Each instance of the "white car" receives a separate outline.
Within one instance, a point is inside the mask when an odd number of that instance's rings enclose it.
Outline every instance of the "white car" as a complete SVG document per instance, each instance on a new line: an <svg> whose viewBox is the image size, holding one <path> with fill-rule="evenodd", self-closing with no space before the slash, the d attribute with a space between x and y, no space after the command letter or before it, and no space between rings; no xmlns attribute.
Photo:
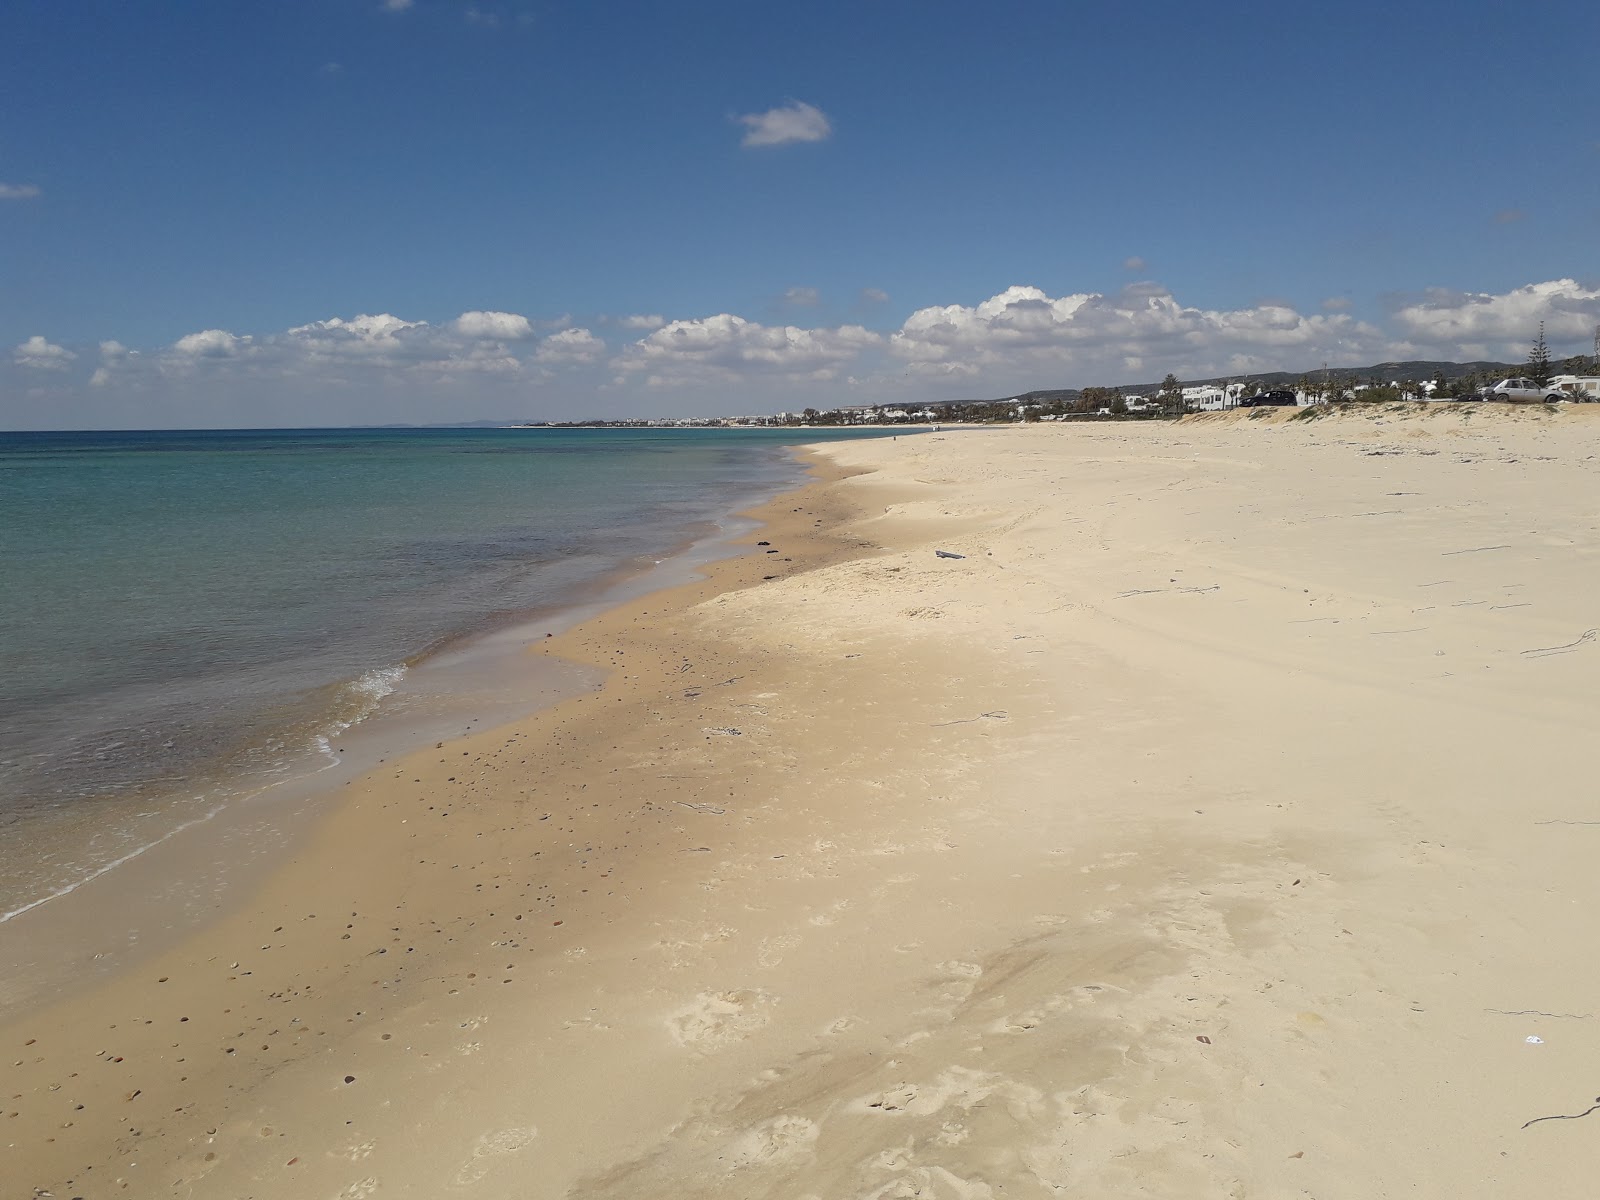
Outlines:
<svg viewBox="0 0 1600 1200"><path fill-rule="evenodd" d="M1523 378L1507 378L1484 390L1484 399L1513 402L1554 402L1573 398L1550 386L1541 386L1531 379Z"/></svg>

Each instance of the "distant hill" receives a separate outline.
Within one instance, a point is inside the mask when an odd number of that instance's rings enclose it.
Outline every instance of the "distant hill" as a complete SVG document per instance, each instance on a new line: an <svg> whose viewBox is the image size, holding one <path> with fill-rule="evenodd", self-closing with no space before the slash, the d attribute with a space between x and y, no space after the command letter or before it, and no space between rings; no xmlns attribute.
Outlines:
<svg viewBox="0 0 1600 1200"><path fill-rule="evenodd" d="M1423 360L1385 362L1359 367L1318 367L1301 371L1281 371L1244 375L1234 375L1182 380L1186 386L1240 382L1266 389L1296 385L1302 378L1317 381L1324 378L1345 383L1389 383L1398 381L1455 380L1468 375L1503 377L1520 373L1526 364L1479 361L1463 363ZM1118 389L1133 393L1153 392L1161 386L1159 381L1116 385Z"/></svg>
<svg viewBox="0 0 1600 1200"><path fill-rule="evenodd" d="M480 420L424 424L410 423L395 423L373 426L369 428L388 429L479 429L500 428L519 423L511 420L487 420Z"/></svg>

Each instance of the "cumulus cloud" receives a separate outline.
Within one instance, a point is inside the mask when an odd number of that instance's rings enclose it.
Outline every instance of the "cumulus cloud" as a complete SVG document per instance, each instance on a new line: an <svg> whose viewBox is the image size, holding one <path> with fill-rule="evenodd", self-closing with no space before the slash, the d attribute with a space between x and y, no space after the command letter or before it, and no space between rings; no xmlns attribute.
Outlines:
<svg viewBox="0 0 1600 1200"><path fill-rule="evenodd" d="M862 302L878 304L887 302L890 298L888 293L882 289L874 287L862 288L860 295Z"/></svg>
<svg viewBox="0 0 1600 1200"><path fill-rule="evenodd" d="M512 374L522 370L522 360L505 345L533 337L533 324L522 315L494 311L468 311L445 325L405 320L391 314L359 315L348 320L336 317L293 328L283 335L265 340L260 353L290 370L336 372L364 366L398 372L453 376L469 373Z"/></svg>
<svg viewBox="0 0 1600 1200"><path fill-rule="evenodd" d="M1600 289L1586 287L1571 278L1531 284L1500 294L1456 292L1438 289L1427 292L1422 299L1399 307L1391 317L1399 332L1415 344L1445 352L1488 349L1491 354L1522 356L1544 322L1547 341L1588 343L1600 321Z"/></svg>
<svg viewBox="0 0 1600 1200"><path fill-rule="evenodd" d="M536 362L543 369L592 363L604 357L605 344L589 330L565 328L539 341L534 321L518 314L475 309L441 324L410 320L388 313L326 318L265 335L239 335L217 328L187 334L160 352L144 358L115 342L101 343L102 365L90 382L98 386L157 373L176 379L202 373L232 372L258 380L295 379L300 381L349 382L381 373L390 381L515 375Z"/></svg>
<svg viewBox="0 0 1600 1200"><path fill-rule="evenodd" d="M621 372L642 374L653 387L712 381L736 382L748 374L831 379L838 366L883 343L882 336L857 325L826 329L806 329L793 326L766 326L726 313L700 319L674 321L626 348L612 363Z"/></svg>
<svg viewBox="0 0 1600 1200"><path fill-rule="evenodd" d="M1141 273L1145 271L1147 264L1145 259L1139 256L1130 256L1124 260L1123 266L1126 271L1137 273Z"/></svg>
<svg viewBox="0 0 1600 1200"><path fill-rule="evenodd" d="M398 366L425 359L431 351L425 340L411 335L428 331L427 323L406 321L391 314L362 314L348 320L336 317L293 327L275 339L268 339L268 348L285 366L317 368L340 363L365 363L381 366Z"/></svg>
<svg viewBox="0 0 1600 1200"><path fill-rule="evenodd" d="M109 385L119 372L123 371L139 358L138 352L113 339L100 341L98 348L101 362L92 373L89 382L90 386L97 388Z"/></svg>
<svg viewBox="0 0 1600 1200"><path fill-rule="evenodd" d="M823 141L831 135L832 127L828 117L819 109L808 103L792 100L786 104L764 112L741 115L736 120L747 128L740 145L750 148Z"/></svg>
<svg viewBox="0 0 1600 1200"><path fill-rule="evenodd" d="M77 355L62 346L50 342L42 336L34 335L14 348L12 358L17 365L40 370L64 370Z"/></svg>
<svg viewBox="0 0 1600 1200"><path fill-rule="evenodd" d="M384 313L330 317L276 332L243 334L207 327L143 355L110 339L80 356L38 334L14 348L7 369L45 373L102 390L227 379L300 395L435 395L443 382L464 397L470 380L517 380L517 394L568 375L559 392L583 409L575 389L602 362L617 389L703 388L701 395L753 411L847 388L856 400L1003 394L1028 387L1157 380L1169 370L1186 379L1269 370L1303 370L1326 362L1352 366L1411 357L1522 359L1541 319L1556 353L1586 348L1600 319L1600 291L1565 278L1492 294L1436 291L1392 302L1381 327L1357 319L1341 296L1306 314L1281 299L1231 309L1185 305L1160 283L1136 282L1112 294L1084 291L1055 296L1038 287L1017 285L980 300L919 308L896 327L876 332L860 324L813 326L798 318L767 325L727 312L694 319L665 320L655 313L612 318L607 327L621 332L611 346L591 328L478 309L435 324Z"/></svg>
<svg viewBox="0 0 1600 1200"><path fill-rule="evenodd" d="M1380 332L1345 315L1305 316L1286 306L1270 303L1243 310L1208 310L1181 305L1164 288L1151 284L1131 286L1113 297L1091 292L1052 298L1036 287L1014 286L974 306L934 306L915 311L890 339L889 348L913 372L930 375L977 374L985 370L1070 365L1108 371L1127 358L1184 364L1191 374L1260 369L1291 359L1323 357L1345 361L1382 345Z"/></svg>
<svg viewBox="0 0 1600 1200"><path fill-rule="evenodd" d="M568 328L546 337L540 344L534 356L537 361L546 364L584 364L598 361L605 354L605 346L602 340L586 328Z"/></svg>
<svg viewBox="0 0 1600 1200"><path fill-rule="evenodd" d="M21 200L35 198L41 195L41 189L35 184L13 184L0 182L0 200Z"/></svg>
<svg viewBox="0 0 1600 1200"><path fill-rule="evenodd" d="M251 340L249 336L237 337L230 332L219 329L209 329L183 336L173 344L172 349L175 354L190 359L223 359L236 357L247 349Z"/></svg>
<svg viewBox="0 0 1600 1200"><path fill-rule="evenodd" d="M290 328L286 333L292 337L300 337L313 340L323 338L349 343L372 344L393 344L396 335L405 330L426 328L426 323L407 321L387 313L373 315L361 314L348 320L337 317L329 318Z"/></svg>
<svg viewBox="0 0 1600 1200"><path fill-rule="evenodd" d="M820 301L820 294L817 288L812 287L797 286L788 288L784 294L784 302L792 306L809 307L816 306Z"/></svg>
<svg viewBox="0 0 1600 1200"><path fill-rule="evenodd" d="M470 338L501 340L520 340L532 337L534 332L531 322L523 315L493 311L470 311L462 314L454 322L455 331Z"/></svg>

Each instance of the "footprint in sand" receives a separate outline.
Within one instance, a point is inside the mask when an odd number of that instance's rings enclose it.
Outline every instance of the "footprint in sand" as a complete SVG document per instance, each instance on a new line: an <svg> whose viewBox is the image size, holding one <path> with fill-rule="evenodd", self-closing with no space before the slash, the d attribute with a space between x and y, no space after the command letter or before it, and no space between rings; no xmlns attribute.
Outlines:
<svg viewBox="0 0 1600 1200"><path fill-rule="evenodd" d="M371 1141L353 1143L338 1151L338 1155L352 1162L359 1162L369 1157L375 1149L375 1143Z"/></svg>
<svg viewBox="0 0 1600 1200"><path fill-rule="evenodd" d="M945 1168L935 1167L915 1167L878 1188L859 1196L858 1200L965 1200L993 1200L995 1193L989 1184L979 1179L969 1179L956 1175Z"/></svg>
<svg viewBox="0 0 1600 1200"><path fill-rule="evenodd" d="M963 1004L972 994L978 981L983 974L983 968L978 964L954 960L938 964L938 971L945 977L935 982L941 999L948 1003Z"/></svg>
<svg viewBox="0 0 1600 1200"><path fill-rule="evenodd" d="M1002 1019L991 1026L991 1031L998 1033L1025 1033L1037 1028L1043 1022L1044 1018L1040 1013L1030 1012L1011 1017Z"/></svg>
<svg viewBox="0 0 1600 1200"><path fill-rule="evenodd" d="M835 902L826 909L807 918L810 924L819 927L828 927L838 922L842 916L852 905L852 900L841 900Z"/></svg>
<svg viewBox="0 0 1600 1200"><path fill-rule="evenodd" d="M365 1200L376 1192L380 1186L377 1178L369 1176L351 1183L336 1194L334 1200Z"/></svg>
<svg viewBox="0 0 1600 1200"><path fill-rule="evenodd" d="M469 1157L456 1172L453 1182L456 1186L470 1186L485 1178L502 1160L523 1150L537 1138L537 1130L533 1125L486 1133L478 1137Z"/></svg>
<svg viewBox="0 0 1600 1200"><path fill-rule="evenodd" d="M816 1123L806 1118L790 1114L785 1114L765 1122L746 1132L732 1145L728 1160L730 1169L742 1169L772 1164L786 1163L811 1153L820 1131Z"/></svg>
<svg viewBox="0 0 1600 1200"><path fill-rule="evenodd" d="M901 1112L907 1109L918 1097L919 1091L916 1085L902 1084L902 1085L863 1099L860 1103L869 1112L887 1114Z"/></svg>
<svg viewBox="0 0 1600 1200"><path fill-rule="evenodd" d="M764 968L771 968L780 964L786 952L800 943L800 937L792 935L778 935L763 940L757 955L757 963Z"/></svg>
<svg viewBox="0 0 1600 1200"><path fill-rule="evenodd" d="M768 1017L763 1010L773 1003L772 998L758 989L741 989L714 993L702 993L690 1003L669 1016L666 1023L675 1040L687 1047L704 1050L714 1049L742 1038L767 1023Z"/></svg>

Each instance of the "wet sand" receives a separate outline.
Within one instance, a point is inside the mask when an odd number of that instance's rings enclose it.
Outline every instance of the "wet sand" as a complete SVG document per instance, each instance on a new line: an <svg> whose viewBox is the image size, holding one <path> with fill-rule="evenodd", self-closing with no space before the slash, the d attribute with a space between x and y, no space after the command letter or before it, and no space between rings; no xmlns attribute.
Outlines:
<svg viewBox="0 0 1600 1200"><path fill-rule="evenodd" d="M1584 1111L1597 1087L1596 970L1584 953L1595 895L1589 748L1596 719L1594 565L1600 558L1594 412L1438 408L1299 421L1277 412L1152 424L1000 429L828 446L832 478L767 506L761 548L713 567L707 580L624 604L535 650L609 670L602 689L505 727L443 743L356 782L244 908L149 962L0 1028L5 1060L0 1177L62 1196L883 1197L1433 1195L1591 1195L1584 1122L1529 1120Z"/></svg>

